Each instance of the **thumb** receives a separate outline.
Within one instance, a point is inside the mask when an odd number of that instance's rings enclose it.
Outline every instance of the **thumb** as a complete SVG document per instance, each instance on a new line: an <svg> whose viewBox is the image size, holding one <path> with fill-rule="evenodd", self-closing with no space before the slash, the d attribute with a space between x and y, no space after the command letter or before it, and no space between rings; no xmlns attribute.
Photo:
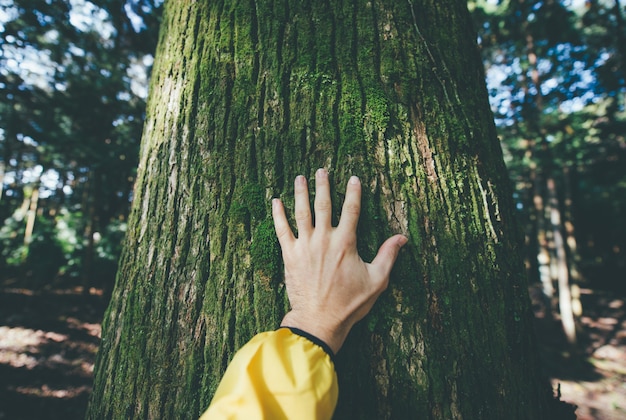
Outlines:
<svg viewBox="0 0 626 420"><path fill-rule="evenodd" d="M396 260L400 250L407 242L408 238L400 233L387 239L380 247L376 256L369 266L380 276L385 279L387 279Z"/></svg>

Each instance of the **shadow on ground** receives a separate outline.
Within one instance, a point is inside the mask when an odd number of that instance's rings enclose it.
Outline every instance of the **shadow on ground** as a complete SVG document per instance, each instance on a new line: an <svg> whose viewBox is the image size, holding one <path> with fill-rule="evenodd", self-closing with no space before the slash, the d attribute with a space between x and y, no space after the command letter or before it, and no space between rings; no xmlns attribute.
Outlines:
<svg viewBox="0 0 626 420"><path fill-rule="evenodd" d="M66 420L83 419L92 385L93 366L100 337L100 321L105 306L100 292L92 290L93 294L85 295L81 289L36 291L9 287L0 289L0 420L62 419Z"/></svg>
<svg viewBox="0 0 626 420"><path fill-rule="evenodd" d="M578 406L576 413L578 420L620 420L626 418L626 300L622 294L605 290L582 289L580 298L584 312L577 321L577 342L574 346L568 343L561 327L560 318L551 311L547 311L541 297L540 287L531 287L530 292L534 310L540 351L546 375L550 377L554 389L560 389L561 399Z"/></svg>
<svg viewBox="0 0 626 420"><path fill-rule="evenodd" d="M66 420L83 419L92 385L93 366L100 337L100 324L106 300L100 291L92 289L89 294L83 294L81 288L37 291L0 284L0 420L62 419ZM564 338L558 317L542 305L539 289L533 286L530 290L535 312L538 338L546 375L550 377L554 388L560 387L561 399L578 406L577 415L579 420L609 420L626 418L626 302L622 295L605 291L583 290L581 297L584 312L579 321L579 337L577 346L570 346Z"/></svg>

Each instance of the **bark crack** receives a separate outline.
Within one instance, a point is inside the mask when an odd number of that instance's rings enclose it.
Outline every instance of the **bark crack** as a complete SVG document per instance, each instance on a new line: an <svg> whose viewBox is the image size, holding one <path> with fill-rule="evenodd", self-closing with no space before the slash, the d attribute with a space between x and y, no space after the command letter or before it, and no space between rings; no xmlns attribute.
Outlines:
<svg viewBox="0 0 626 420"><path fill-rule="evenodd" d="M480 191L481 197L482 197L483 211L487 226L488 226L491 236L495 243L499 243L499 237L495 230L494 225L496 222L492 219L492 213L490 204L488 199L495 199L493 193L492 184L488 180L487 191L483 185L483 181L480 176L476 167L475 168L475 173L477 178L476 183ZM493 213L493 217L498 222L499 216L499 211L497 210ZM495 202L495 208L497 208L497 202Z"/></svg>

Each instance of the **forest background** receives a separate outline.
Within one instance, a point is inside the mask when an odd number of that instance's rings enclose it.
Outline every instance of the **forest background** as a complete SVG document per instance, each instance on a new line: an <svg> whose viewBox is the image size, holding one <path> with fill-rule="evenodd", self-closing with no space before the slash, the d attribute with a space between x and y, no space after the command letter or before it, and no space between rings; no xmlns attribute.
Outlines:
<svg viewBox="0 0 626 420"><path fill-rule="evenodd" d="M12 412L3 405L7 395L28 394L57 398L79 397L78 414L89 390L89 365L86 370L87 383L65 393L50 391L49 381L29 375L33 388L9 377L23 368L42 373L39 362L60 354L68 361L72 352L58 353L53 345L44 358L40 344L64 342L74 337L65 330L43 328L53 321L71 322L90 337L73 352L95 352L99 319L112 289L133 190L152 56L157 41L161 0L0 0L0 281L3 291L0 309L0 375L0 398L0 415ZM626 292L626 92L626 2L615 0L571 1L485 0L467 2L475 20L494 116L515 193L515 201L526 238L525 258L536 315L546 321L537 328L546 348L554 350L543 354L550 374L563 379L581 372L587 381L598 368L614 379L626 376L626 318L623 297ZM608 397L607 416L624 414L626 409L617 397ZM623 380L610 382L608 394L626 395ZM39 301L24 299L23 294L48 302L44 311L23 309ZM37 327L27 328L26 318L36 316L48 319ZM61 290L66 297L51 306L49 296L58 296ZM590 407L578 412L593 414Z"/></svg>

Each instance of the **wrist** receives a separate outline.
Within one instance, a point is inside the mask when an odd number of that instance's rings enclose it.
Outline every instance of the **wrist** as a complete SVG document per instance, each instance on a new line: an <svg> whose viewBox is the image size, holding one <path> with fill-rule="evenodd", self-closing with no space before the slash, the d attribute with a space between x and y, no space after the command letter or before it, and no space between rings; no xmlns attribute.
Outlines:
<svg viewBox="0 0 626 420"><path fill-rule="evenodd" d="M311 319L311 317L303 316L290 310L284 317L280 325L281 327L298 329L316 338L326 344L332 351L335 355L340 350L350 329L339 326L328 326L326 325L318 319Z"/></svg>

